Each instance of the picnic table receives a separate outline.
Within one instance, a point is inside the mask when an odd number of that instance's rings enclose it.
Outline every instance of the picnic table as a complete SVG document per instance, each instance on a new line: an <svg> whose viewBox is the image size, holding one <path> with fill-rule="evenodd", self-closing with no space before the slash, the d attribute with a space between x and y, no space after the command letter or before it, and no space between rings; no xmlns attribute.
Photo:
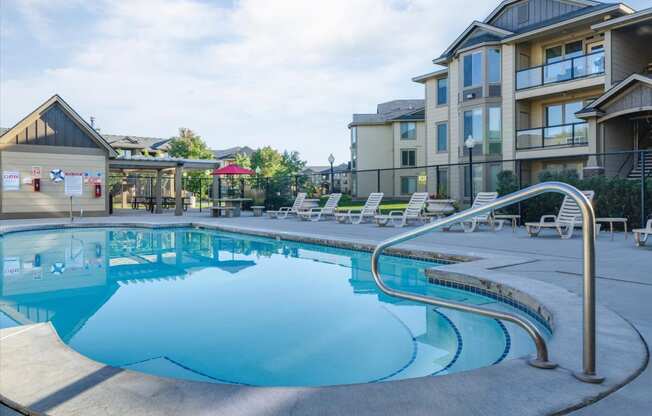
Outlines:
<svg viewBox="0 0 652 416"><path fill-rule="evenodd" d="M213 218L214 217L224 216L229 217L238 217L241 215L242 207L245 202L250 202L253 200L250 198L232 198L228 197L226 198L222 198L214 199L213 203L213 207L211 209Z"/></svg>
<svg viewBox="0 0 652 416"><path fill-rule="evenodd" d="M149 212L154 212L156 202L156 198L151 196L134 196L132 199L132 209L137 210L142 204ZM176 197L162 197L161 200L162 208L173 208L176 204ZM189 199L184 197L182 200L183 211L187 211L189 204Z"/></svg>

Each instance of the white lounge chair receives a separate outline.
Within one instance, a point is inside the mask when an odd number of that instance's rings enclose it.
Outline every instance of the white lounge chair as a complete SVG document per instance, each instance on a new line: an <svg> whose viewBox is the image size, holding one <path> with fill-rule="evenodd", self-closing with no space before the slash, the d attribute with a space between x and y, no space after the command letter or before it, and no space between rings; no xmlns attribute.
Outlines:
<svg viewBox="0 0 652 416"><path fill-rule="evenodd" d="M494 232L501 230L504 224L504 220L496 220L494 217L493 212L489 211L471 218L473 219L463 221L452 225L448 227L443 227L444 231L449 231L454 225L462 225L464 232L473 232L482 224L488 224ZM475 197L471 208L478 208L489 204L495 201L498 197L498 192L479 192Z"/></svg>
<svg viewBox="0 0 652 416"><path fill-rule="evenodd" d="M336 213L335 216L336 220L340 223L350 222L352 224L359 224L366 220L372 220L379 212L379 207L384 195L383 193L371 193L362 209L351 209L346 212Z"/></svg>
<svg viewBox="0 0 652 416"><path fill-rule="evenodd" d="M341 193L334 193L329 195L329 197L324 206L320 208L311 208L310 210L300 211L298 213L298 217L302 220L307 221L311 221L316 222L334 215L342 195Z"/></svg>
<svg viewBox="0 0 652 416"><path fill-rule="evenodd" d="M646 228L633 230L634 237L636 245L639 247L645 246L646 243L649 236L652 235L652 219L649 219L646 225Z"/></svg>
<svg viewBox="0 0 652 416"><path fill-rule="evenodd" d="M298 193L292 206L293 207L282 207L276 211L267 211L268 216L271 218L280 219L284 219L293 214L295 215L298 213L306 198L306 193Z"/></svg>
<svg viewBox="0 0 652 416"><path fill-rule="evenodd" d="M396 227L402 227L408 224L409 221L418 221L423 219L422 211L428 198L428 193L424 192L417 192L412 195L405 210L403 211L392 211L386 215L376 215L374 218L378 226L385 226L390 224Z"/></svg>
<svg viewBox="0 0 652 416"><path fill-rule="evenodd" d="M582 226L583 222L580 208L571 197L565 196L560 209L557 215L546 215L542 216L539 222L529 222L525 224L528 233L530 237L536 237L543 228L555 229L562 239L569 239L572 237L575 227ZM592 200L594 196L594 191L581 191L586 195L589 200Z"/></svg>

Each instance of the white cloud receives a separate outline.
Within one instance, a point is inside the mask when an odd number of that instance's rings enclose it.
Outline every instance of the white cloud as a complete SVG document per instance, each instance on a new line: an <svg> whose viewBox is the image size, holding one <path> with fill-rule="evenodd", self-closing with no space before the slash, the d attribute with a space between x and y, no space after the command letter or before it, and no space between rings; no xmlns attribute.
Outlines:
<svg viewBox="0 0 652 416"><path fill-rule="evenodd" d="M185 126L197 131L215 148L244 144L297 150L313 163L322 163L332 151L340 162L348 160L348 123L353 112L373 111L378 102L395 98L423 97L422 87L409 81L411 77L432 70L431 60L447 46L472 19L481 19L496 3L492 0L431 1L427 0L333 0L320 2L300 0L240 0L232 7L217 7L210 3L187 0L170 1L148 0L135 2L108 1L97 7L94 29L64 64L44 68L27 76L0 80L0 99L11 106L1 105L2 120L16 121L53 93L58 92L85 117L94 115L105 132L165 136L173 135L178 127ZM43 15L37 26L54 37L48 27L47 8L32 4L30 15Z"/></svg>

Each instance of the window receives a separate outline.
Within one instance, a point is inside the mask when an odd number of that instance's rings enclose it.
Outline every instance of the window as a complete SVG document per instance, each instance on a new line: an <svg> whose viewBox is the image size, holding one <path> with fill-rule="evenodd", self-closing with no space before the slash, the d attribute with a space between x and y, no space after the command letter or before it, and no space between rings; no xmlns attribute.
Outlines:
<svg viewBox="0 0 652 416"><path fill-rule="evenodd" d="M498 154L502 153L502 149L501 108L499 107L490 107L488 111L488 122L489 130L488 128L489 154Z"/></svg>
<svg viewBox="0 0 652 416"><path fill-rule="evenodd" d="M521 25L527 24L529 21L529 4L528 2L524 2L524 3L518 6L517 9L518 24Z"/></svg>
<svg viewBox="0 0 652 416"><path fill-rule="evenodd" d="M563 59L563 49L561 45L553 47L547 48L545 52L546 62L547 64L557 62Z"/></svg>
<svg viewBox="0 0 652 416"><path fill-rule="evenodd" d="M437 144L436 148L438 153L447 152L448 148L448 123L442 123L437 125Z"/></svg>
<svg viewBox="0 0 652 416"><path fill-rule="evenodd" d="M124 149L126 150L123 150L123 155L126 157L131 157L132 155L132 150L128 149Z"/></svg>
<svg viewBox="0 0 652 416"><path fill-rule="evenodd" d="M473 164L473 192L474 196L479 192L483 191L482 187L483 181L483 166L479 164ZM464 193L465 197L470 197L469 178L469 166L464 166Z"/></svg>
<svg viewBox="0 0 652 416"><path fill-rule="evenodd" d="M401 166L404 167L411 167L416 166L416 150L401 150Z"/></svg>
<svg viewBox="0 0 652 416"><path fill-rule="evenodd" d="M583 44L581 40L567 43L563 45L559 45L547 48L546 48L545 52L546 64L548 64L561 61L561 60L568 59L576 57L583 55Z"/></svg>
<svg viewBox="0 0 652 416"><path fill-rule="evenodd" d="M464 143L469 137L473 139L478 143L482 143L484 138L483 119L483 113L481 107L473 110L467 111L464 112L464 135L462 145L466 149Z"/></svg>
<svg viewBox="0 0 652 416"><path fill-rule="evenodd" d="M357 144L357 126L356 128L355 126L351 128L351 145L354 146Z"/></svg>
<svg viewBox="0 0 652 416"><path fill-rule="evenodd" d="M351 165L352 169L356 169L357 167L357 150L356 148L352 148L351 151Z"/></svg>
<svg viewBox="0 0 652 416"><path fill-rule="evenodd" d="M498 188L498 176L502 169L502 168L501 164L492 164L490 165L489 166L489 178L488 191L491 192L496 192Z"/></svg>
<svg viewBox="0 0 652 416"><path fill-rule="evenodd" d="M400 138L403 140L412 140L416 139L416 123L412 122L402 122L404 123L400 123Z"/></svg>
<svg viewBox="0 0 652 416"><path fill-rule="evenodd" d="M501 80L501 53L500 49L494 48L490 48L488 51L488 83L499 83Z"/></svg>
<svg viewBox="0 0 652 416"><path fill-rule="evenodd" d="M447 104L448 84L448 80L447 78L437 79L437 105L443 105Z"/></svg>
<svg viewBox="0 0 652 416"><path fill-rule="evenodd" d="M412 193L416 192L417 188L417 177L415 176L411 176L407 177L401 177L401 194L406 195L412 194Z"/></svg>
<svg viewBox="0 0 652 416"><path fill-rule="evenodd" d="M482 75L482 52L476 52L464 56L463 82L464 88L481 86L483 82Z"/></svg>
<svg viewBox="0 0 652 416"><path fill-rule="evenodd" d="M557 126L565 124L578 123L582 123L583 119L579 119L574 115L584 107L583 101L577 101L566 103L546 106L546 126Z"/></svg>
<svg viewBox="0 0 652 416"><path fill-rule="evenodd" d="M567 59L577 57L583 55L583 46L582 41L574 41L576 42L567 43L565 46L565 58Z"/></svg>

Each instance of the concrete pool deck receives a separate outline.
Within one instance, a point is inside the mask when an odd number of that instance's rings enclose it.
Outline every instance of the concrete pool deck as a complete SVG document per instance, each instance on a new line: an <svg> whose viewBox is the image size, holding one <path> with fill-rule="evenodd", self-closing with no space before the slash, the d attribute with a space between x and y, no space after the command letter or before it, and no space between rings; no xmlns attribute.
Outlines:
<svg viewBox="0 0 652 416"><path fill-rule="evenodd" d="M580 368L580 299L570 292L581 293L581 239L561 241L553 236L530 240L522 231L505 230L498 233L484 232L471 234L434 232L403 246L412 250L429 250L460 256L490 259L471 263L446 266L458 272L490 278L524 289L550 308L558 324L551 346L552 358L562 367L554 371L535 370L519 360L511 360L489 368L445 376L366 385L311 389L258 389L168 380L108 367L83 358L60 343L49 325L39 324L20 334L14 329L0 332L0 393L7 398L47 414L84 414L93 409L93 414L123 414L127 408L131 414L179 414L187 411L196 414L422 414L439 410L446 414L547 414L571 410L598 399L642 372L635 380L593 404L578 411L585 414L648 414L652 400L649 396L652 376L647 368L647 352L638 335L618 314L630 321L646 339L652 338L651 307L648 301L652 293L649 270L652 266L652 249L635 248L632 239L626 240L619 234L612 242L606 234L599 237L597 245L598 301L609 308L598 308L598 371L608 379L602 386L579 383L569 373ZM371 245L402 230L364 225L359 226L252 218L214 219L203 216L140 216L82 219L79 224L119 224L138 223L161 224L201 224L258 233L270 233ZM33 221L3 221L0 232L16 228L68 223L65 219ZM34 378L27 377L24 368L34 368ZM16 352L26 361L8 360ZM53 363L59 364L50 372Z"/></svg>

